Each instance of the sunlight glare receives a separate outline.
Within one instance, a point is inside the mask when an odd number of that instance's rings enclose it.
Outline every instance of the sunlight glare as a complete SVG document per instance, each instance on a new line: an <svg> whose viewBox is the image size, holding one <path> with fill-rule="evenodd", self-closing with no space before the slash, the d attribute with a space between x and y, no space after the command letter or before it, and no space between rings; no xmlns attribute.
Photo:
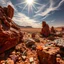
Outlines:
<svg viewBox="0 0 64 64"><path fill-rule="evenodd" d="M26 3L29 5L33 5L34 1L35 0L26 0Z"/></svg>

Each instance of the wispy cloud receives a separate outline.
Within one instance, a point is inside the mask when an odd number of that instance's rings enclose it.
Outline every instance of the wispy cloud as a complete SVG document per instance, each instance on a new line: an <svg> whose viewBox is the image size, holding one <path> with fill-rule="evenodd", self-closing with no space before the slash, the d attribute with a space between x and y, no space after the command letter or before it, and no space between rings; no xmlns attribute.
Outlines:
<svg viewBox="0 0 64 64"><path fill-rule="evenodd" d="M20 12L18 12L18 11L15 6L14 6L10 0L9 1L1 0L0 0L0 4L1 3L3 4L0 6L5 6L10 5L14 8L15 12L13 19L15 23L16 23L21 26L28 26L37 27L41 27L40 23L35 23L37 22L33 19L30 19L29 17L24 14Z"/></svg>
<svg viewBox="0 0 64 64"><path fill-rule="evenodd" d="M34 13L38 13L42 12L42 10L48 5L43 4L42 6L36 8L39 9Z"/></svg>
<svg viewBox="0 0 64 64"><path fill-rule="evenodd" d="M34 17L40 16L44 16L43 17L47 15L51 12L57 10L58 10L58 9L64 2L64 0L61 0L57 6L55 7L54 8L55 2L52 0L48 0L50 1L50 5L49 6L46 10L42 12L38 12L39 11L43 11L41 10L45 8L40 7L42 8L38 10L37 13Z"/></svg>
<svg viewBox="0 0 64 64"><path fill-rule="evenodd" d="M6 6L11 5L14 9L16 12L16 7L14 6L10 0L0 0L0 5L2 6Z"/></svg>
<svg viewBox="0 0 64 64"><path fill-rule="evenodd" d="M40 23L36 23L36 21L32 19L31 19L24 14L23 14L19 12L14 16L13 20L16 21L14 22L21 26L27 26L38 27L36 28L41 27L41 24Z"/></svg>

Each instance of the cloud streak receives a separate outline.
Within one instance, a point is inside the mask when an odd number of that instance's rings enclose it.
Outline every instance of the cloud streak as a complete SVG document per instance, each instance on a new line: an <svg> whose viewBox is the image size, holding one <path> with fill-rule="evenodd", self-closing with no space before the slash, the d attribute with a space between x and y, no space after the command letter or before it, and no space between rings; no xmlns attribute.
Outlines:
<svg viewBox="0 0 64 64"><path fill-rule="evenodd" d="M31 19L24 14L23 14L19 12L14 16L13 20L16 21L14 22L21 26L31 26L36 28L37 26L37 28L42 26L41 25L40 23L36 23L36 21L32 19Z"/></svg>
<svg viewBox="0 0 64 64"><path fill-rule="evenodd" d="M0 1L1 4L2 2L1 6L2 6L6 5L4 6L10 5L14 8L15 12L13 19L15 23L16 23L21 26L28 26L37 27L41 27L40 23L35 23L37 22L33 19L30 19L29 17L24 14L20 12L18 12L18 11L15 6L14 6L10 0L9 1L1 0Z"/></svg>
<svg viewBox="0 0 64 64"><path fill-rule="evenodd" d="M38 11L42 11L45 7L38 10L37 13L34 17L40 16L44 16L43 17L47 15L51 12L56 11L54 10L58 10L58 9L64 2L64 0L61 0L59 3L56 7L54 7L55 3L55 2L52 1L54 0L49 0L50 2L50 4L48 8L44 11L42 12L40 12Z"/></svg>

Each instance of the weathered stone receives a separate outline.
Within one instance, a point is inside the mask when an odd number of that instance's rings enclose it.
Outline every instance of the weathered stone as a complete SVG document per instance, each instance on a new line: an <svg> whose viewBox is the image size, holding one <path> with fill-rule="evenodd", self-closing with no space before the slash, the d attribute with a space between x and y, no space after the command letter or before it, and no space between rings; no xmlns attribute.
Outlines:
<svg viewBox="0 0 64 64"><path fill-rule="evenodd" d="M8 7L7 11L8 17L12 18L14 14L14 10L9 4Z"/></svg>
<svg viewBox="0 0 64 64"><path fill-rule="evenodd" d="M64 27L62 27L62 31L64 31Z"/></svg>
<svg viewBox="0 0 64 64"><path fill-rule="evenodd" d="M14 14L14 10L9 4L8 7L4 7L3 9L0 5L0 53L1 53L13 47L21 41L23 36L21 31L19 27L12 21L12 18Z"/></svg>
<svg viewBox="0 0 64 64"><path fill-rule="evenodd" d="M9 58L7 59L5 64L14 64L14 62L15 61L11 60L11 58Z"/></svg>
<svg viewBox="0 0 64 64"><path fill-rule="evenodd" d="M55 33L55 30L53 26L51 28L51 32L54 33Z"/></svg>
<svg viewBox="0 0 64 64"><path fill-rule="evenodd" d="M47 22L43 21L42 24L42 28L41 32L42 36L47 37L50 35L49 25L45 23Z"/></svg>
<svg viewBox="0 0 64 64"><path fill-rule="evenodd" d="M26 42L26 46L29 47L30 47L35 44L35 41L32 39L28 39Z"/></svg>

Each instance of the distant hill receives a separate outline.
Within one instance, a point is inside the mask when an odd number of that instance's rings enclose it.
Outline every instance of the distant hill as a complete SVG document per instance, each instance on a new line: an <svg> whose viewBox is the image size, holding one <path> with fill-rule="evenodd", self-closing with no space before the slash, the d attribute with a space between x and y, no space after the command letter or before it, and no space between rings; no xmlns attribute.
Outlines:
<svg viewBox="0 0 64 64"><path fill-rule="evenodd" d="M21 26L17 24L14 22L13 22L15 25L21 28L34 28L31 26Z"/></svg>
<svg viewBox="0 0 64 64"><path fill-rule="evenodd" d="M19 26L22 28L34 28L31 26Z"/></svg>

